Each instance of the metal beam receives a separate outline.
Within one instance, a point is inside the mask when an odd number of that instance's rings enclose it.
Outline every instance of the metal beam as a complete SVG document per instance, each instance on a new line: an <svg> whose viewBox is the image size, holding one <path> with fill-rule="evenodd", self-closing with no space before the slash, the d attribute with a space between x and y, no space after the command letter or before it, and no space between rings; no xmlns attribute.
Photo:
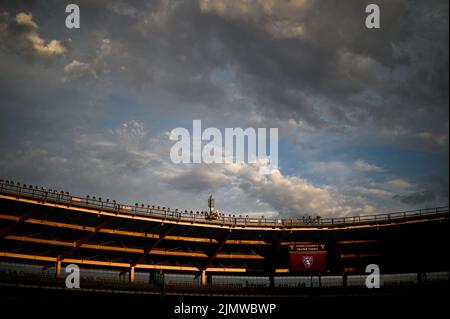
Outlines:
<svg viewBox="0 0 450 319"><path fill-rule="evenodd" d="M46 239L23 236L8 235L4 238L7 240L35 243L49 245L53 245L67 247L73 247L73 242L61 241L50 239ZM78 248L98 250L109 251L114 251L126 253L144 254L144 248L134 248L111 246L96 244L89 244L83 243ZM164 249L154 249L147 253L151 255L178 256L196 258L209 258L209 256L202 252L190 252L172 251ZM264 259L264 257L256 254L218 254L216 258L239 259Z"/></svg>
<svg viewBox="0 0 450 319"><path fill-rule="evenodd" d="M58 222L43 220L30 218L24 222L27 223L37 225L42 225L52 227L91 232L95 231L95 228L90 226L84 226ZM159 239L159 234L146 233L104 228L97 231L100 233L134 237L148 238ZM172 241L198 242L202 243L219 244L218 239L197 237L167 235L164 239ZM227 240L225 244L236 245L270 245L269 242L262 240ZM0 214L0 219L6 220L17 221L19 217L4 214Z"/></svg>
<svg viewBox="0 0 450 319"><path fill-rule="evenodd" d="M6 236L16 229L19 226L23 223L28 219L30 218L32 214L36 212L39 208L35 208L31 210L20 216L15 219L15 223L12 224L0 230L0 239L4 238Z"/></svg>
<svg viewBox="0 0 450 319"><path fill-rule="evenodd" d="M168 228L159 235L159 239L155 241L155 242L145 249L143 254L130 264L131 267L134 267L148 255L155 249L164 239L166 235L167 235L173 230L174 226L175 225L170 225Z"/></svg>
<svg viewBox="0 0 450 319"><path fill-rule="evenodd" d="M97 226L94 229L91 233L87 235L82 237L74 242L72 243L73 247L72 248L65 251L58 256L58 261L64 260L63 259L67 256L73 254L82 244L88 241L94 236L98 233L98 231L104 227L111 222L112 219L108 219Z"/></svg>
<svg viewBox="0 0 450 319"><path fill-rule="evenodd" d="M217 256L220 251L226 243L226 242L230 237L232 234L232 230L229 230L227 234L225 236L221 241L219 245L203 266L201 270L208 268L208 267Z"/></svg>
<svg viewBox="0 0 450 319"><path fill-rule="evenodd" d="M43 261L52 262L56 262L56 257L46 256L36 255L26 254L22 254L7 252L0 252L0 257L4 257L13 258L30 260Z"/></svg>
<svg viewBox="0 0 450 319"><path fill-rule="evenodd" d="M221 253L217 253L215 257L215 258L222 259L249 259L264 260L265 258L266 257L256 254L245 254Z"/></svg>
<svg viewBox="0 0 450 319"><path fill-rule="evenodd" d="M78 259L66 258L63 263L72 263L82 265L88 265L108 267L115 267L127 269L130 267L129 263L99 261L83 259ZM175 271L198 272L200 269L196 267L188 266L159 265L159 264L139 264L135 266L135 269L157 269ZM58 257L42 256L38 255L22 254L7 252L0 252L0 257L19 259L40 261L49 262L56 262ZM243 268L207 268L205 272L230 273L245 273L247 269Z"/></svg>
<svg viewBox="0 0 450 319"><path fill-rule="evenodd" d="M372 239L370 240L346 240L338 241L337 243L338 245L355 244L360 244L377 243L381 241L382 240L376 239Z"/></svg>
<svg viewBox="0 0 450 319"><path fill-rule="evenodd" d="M288 273L291 271L287 268L277 268L276 270L275 268L275 273L279 274L282 273Z"/></svg>
<svg viewBox="0 0 450 319"><path fill-rule="evenodd" d="M384 255L380 254L341 254L341 258L344 259L349 259L366 258L377 257L381 257Z"/></svg>
<svg viewBox="0 0 450 319"><path fill-rule="evenodd" d="M16 216L14 216L6 214L0 214L0 219L13 221L17 221L20 217Z"/></svg>

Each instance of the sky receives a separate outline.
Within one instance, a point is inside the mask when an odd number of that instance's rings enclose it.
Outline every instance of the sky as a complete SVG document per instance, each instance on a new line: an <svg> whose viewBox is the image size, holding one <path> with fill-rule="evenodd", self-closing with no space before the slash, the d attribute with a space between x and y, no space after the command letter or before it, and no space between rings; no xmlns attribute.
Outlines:
<svg viewBox="0 0 450 319"><path fill-rule="evenodd" d="M116 200L121 203L141 203L190 210L206 210L208 194L214 194L217 207L221 212L281 218L296 218L307 215L330 217L372 214L448 205L449 183L449 2L445 0L414 1L398 0L289 0L165 0L143 1L106 0L52 1L10 1L0 0L0 178L65 191L78 195L93 195ZM170 132L177 127L192 129L193 120L201 120L203 128L279 128L279 168L268 175L260 175L258 164L174 164L170 159ZM65 6L72 2L79 5L81 21L80 29L65 28ZM377 3L381 11L381 29L367 29L365 8L368 3Z"/></svg>

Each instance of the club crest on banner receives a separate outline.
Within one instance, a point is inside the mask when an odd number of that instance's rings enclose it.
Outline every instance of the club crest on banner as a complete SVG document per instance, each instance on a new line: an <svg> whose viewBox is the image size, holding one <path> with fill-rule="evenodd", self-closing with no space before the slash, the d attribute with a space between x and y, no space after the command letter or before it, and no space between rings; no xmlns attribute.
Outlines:
<svg viewBox="0 0 450 319"><path fill-rule="evenodd" d="M306 268L310 268L313 264L314 259L313 256L302 256L302 260L304 265Z"/></svg>

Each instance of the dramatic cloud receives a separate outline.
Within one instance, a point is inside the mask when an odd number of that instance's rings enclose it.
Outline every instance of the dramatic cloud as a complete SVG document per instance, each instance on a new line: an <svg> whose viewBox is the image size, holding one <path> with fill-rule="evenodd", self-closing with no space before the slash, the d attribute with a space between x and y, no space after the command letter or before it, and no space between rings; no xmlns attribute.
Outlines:
<svg viewBox="0 0 450 319"><path fill-rule="evenodd" d="M93 169L104 174L123 175L122 186L131 175L137 180L157 181L166 185L168 194L173 193L172 205L181 202L176 199L176 192L179 191L194 195L203 195L206 199L206 194L213 192L220 198L226 198L223 194L234 197L241 197L242 201L255 199L266 208L265 212L271 215L291 216L314 215L340 216L367 211L369 205L362 199L355 200L347 198L329 186L319 187L302 178L291 176L284 176L278 169L269 175L260 175L260 166L265 165L262 161L255 164L234 164L220 165L194 164L181 166L167 161L170 145L160 142L164 140L162 136L148 140L148 133L141 122L131 121L112 131L109 138L101 139L85 136L77 142L82 153L89 152L89 161L94 165Z"/></svg>
<svg viewBox="0 0 450 319"><path fill-rule="evenodd" d="M440 121L440 116L448 116L448 93L444 88L448 83L448 76L443 76L442 70L448 69L448 49L445 42L435 44L431 38L445 39L448 35L448 28L443 28L449 17L443 13L448 6L444 1L437 1L427 6L415 2L399 1L383 1L379 4L383 9L382 32L372 32L363 27L365 1L358 2L352 1L338 3L321 1L219 1L199 0L201 11L223 17L227 24L238 25L240 37L227 38L227 46L234 50L237 65L247 74L241 80L247 95L254 96L255 102L266 116L289 118L305 122L317 128L345 131L349 128L362 128L379 138L384 131L390 141L403 143L406 138L411 143L420 143L423 138L416 130L426 127L435 136L449 135L446 125L438 127L432 124ZM248 41L252 46L245 46L246 51L240 50L240 41ZM436 32L433 36L425 33L432 29ZM425 78L418 76L421 72L427 73ZM364 138L372 140L368 133Z"/></svg>
<svg viewBox="0 0 450 319"><path fill-rule="evenodd" d="M448 204L448 77L448 1L381 0L381 30L369 30L364 26L366 1L290 0L217 0L93 1L81 0L81 29L65 29L65 2L7 2L0 7L0 177L61 188L81 194L89 193L113 197L119 201L152 203L195 210L205 207L205 198L213 191L220 210L282 217L306 215L341 216ZM280 168L267 176L258 175L259 165L174 165L170 160L169 132L176 127L191 128L193 119L201 119L204 128L277 127L280 133Z"/></svg>
<svg viewBox="0 0 450 319"><path fill-rule="evenodd" d="M17 54L29 57L35 57L48 58L54 56L62 56L68 49L58 40L51 40L47 42L39 36L38 32L39 28L36 22L34 21L31 13L20 12L15 17L11 17L8 12L0 12L0 24L1 48L11 51Z"/></svg>
<svg viewBox="0 0 450 319"><path fill-rule="evenodd" d="M151 137L141 122L130 121L111 131L103 137L82 135L75 142L76 153L69 158L51 154L43 150L34 151L27 154L12 154L0 163L10 169L9 174L30 170L37 177L51 169L58 172L53 183L57 186L66 187L75 182L84 190L91 190L103 189L109 183L110 194L103 194L135 201L145 194L157 194L164 191L167 205L177 206L183 209L196 209L188 202L187 208L184 200L190 196L200 196L199 202L203 208L206 195L213 192L222 204L217 207L229 212L236 211L243 213L251 211L276 216L294 217L303 215L342 216L364 212L372 212L373 208L362 198L356 200L346 196L329 186L316 186L305 179L294 176L285 176L278 169L269 175L260 175L259 170L264 163L215 165L202 164L181 166L167 161L171 145L164 142L163 136ZM228 204L226 199L231 197L239 198L239 205ZM16 156L22 159L11 165L7 162ZM63 175L70 179L63 182L58 180ZM179 192L185 194L180 198ZM251 204L256 200L258 204Z"/></svg>
<svg viewBox="0 0 450 319"><path fill-rule="evenodd" d="M239 187L246 193L256 198L260 201L266 202L283 216L321 215L330 216L344 216L350 214L355 214L361 211L366 211L368 207L358 207L362 202L352 202L337 191L328 186L324 187L318 187L309 182L305 179L293 176L284 176L278 170L267 176L262 176L258 174L258 167L250 166L245 166L235 170L238 177Z"/></svg>

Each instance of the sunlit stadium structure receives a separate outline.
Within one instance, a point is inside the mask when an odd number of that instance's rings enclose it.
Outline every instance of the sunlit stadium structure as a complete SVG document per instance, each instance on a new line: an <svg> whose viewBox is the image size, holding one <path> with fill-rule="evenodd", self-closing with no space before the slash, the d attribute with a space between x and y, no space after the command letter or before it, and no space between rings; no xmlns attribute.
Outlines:
<svg viewBox="0 0 450 319"><path fill-rule="evenodd" d="M265 219L244 217L237 215L216 214L213 219L207 212L180 211L164 207L137 204L123 205L111 200L92 196L80 197L64 192L7 181L0 181L0 284L9 287L19 284L63 286L64 268L67 264L77 264L82 270L82 287L106 287L158 294L174 292L197 293L233 292L236 288L264 295L268 290L292 294L306 287L363 285L366 266L373 263L379 266L386 285L402 281L407 284L418 284L434 278L448 282L449 261L447 250L449 239L449 209L445 207L367 216L336 218Z"/></svg>

